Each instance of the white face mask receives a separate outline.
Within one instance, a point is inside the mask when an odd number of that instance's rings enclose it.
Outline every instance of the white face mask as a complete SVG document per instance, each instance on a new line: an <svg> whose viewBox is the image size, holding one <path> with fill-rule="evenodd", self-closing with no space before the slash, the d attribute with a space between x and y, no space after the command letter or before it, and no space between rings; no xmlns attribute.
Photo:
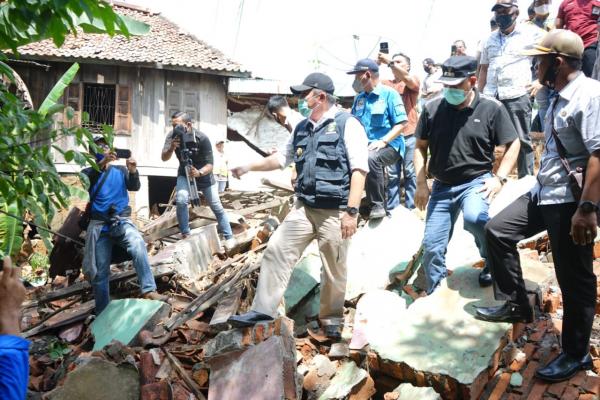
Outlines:
<svg viewBox="0 0 600 400"><path fill-rule="evenodd" d="M534 10L537 15L546 15L550 13L550 6L549 4L545 4L540 6L534 7Z"/></svg>

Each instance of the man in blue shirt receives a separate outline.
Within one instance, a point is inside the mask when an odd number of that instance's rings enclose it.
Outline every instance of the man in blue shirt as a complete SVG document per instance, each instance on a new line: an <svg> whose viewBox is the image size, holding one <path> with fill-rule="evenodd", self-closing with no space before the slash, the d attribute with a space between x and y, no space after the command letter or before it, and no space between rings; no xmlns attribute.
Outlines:
<svg viewBox="0 0 600 400"><path fill-rule="evenodd" d="M95 139L95 143L104 152L95 154L100 171L88 167L82 171L90 179L91 220L86 232L86 246L84 250L83 270L86 277L92 284L96 306L96 313L99 314L110 302L109 284L110 272L110 266L115 254L126 252L127 258L131 259L138 276L140 289L143 298L166 301L167 297L156 293L156 286L149 262L145 242L130 218L131 210L129 203L128 190L133 191L139 190L140 186L139 174L136 161L130 157L126 162L126 167L111 165L117 158L101 136Z"/></svg>
<svg viewBox="0 0 600 400"><path fill-rule="evenodd" d="M3 270L0 274L0 400L22 400L26 398L29 372L29 342L20 337L20 323L21 305L26 295L26 291L20 280L20 269L12 267L10 258L6 257L3 261Z"/></svg>
<svg viewBox="0 0 600 400"><path fill-rule="evenodd" d="M379 68L376 62L370 59L363 59L358 61L353 70L347 73L355 75L355 86L363 91L356 97L352 109L352 114L360 120L366 131L369 143L369 173L367 174L366 187L367 200L371 209L370 214L370 219L379 219L386 216L385 183L384 168L399 161L404 153L405 144L401 132L408 120L402 100L397 91L379 83Z"/></svg>

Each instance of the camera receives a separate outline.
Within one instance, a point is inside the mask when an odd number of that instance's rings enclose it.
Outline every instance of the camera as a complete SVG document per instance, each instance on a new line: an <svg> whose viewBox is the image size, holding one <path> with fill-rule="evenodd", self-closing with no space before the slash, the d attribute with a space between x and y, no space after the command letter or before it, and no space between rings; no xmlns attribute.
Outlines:
<svg viewBox="0 0 600 400"><path fill-rule="evenodd" d="M379 51L382 53L388 54L389 53L389 49L388 42L381 42L379 46Z"/></svg>

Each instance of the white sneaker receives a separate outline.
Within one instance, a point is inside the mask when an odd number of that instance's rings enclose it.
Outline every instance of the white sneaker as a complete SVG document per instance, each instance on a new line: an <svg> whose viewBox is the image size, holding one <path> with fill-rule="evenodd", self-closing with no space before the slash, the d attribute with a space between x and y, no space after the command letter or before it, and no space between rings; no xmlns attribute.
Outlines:
<svg viewBox="0 0 600 400"><path fill-rule="evenodd" d="M231 239L226 239L223 244L225 251L229 251L233 249L237 244L237 242L235 238L229 238Z"/></svg>

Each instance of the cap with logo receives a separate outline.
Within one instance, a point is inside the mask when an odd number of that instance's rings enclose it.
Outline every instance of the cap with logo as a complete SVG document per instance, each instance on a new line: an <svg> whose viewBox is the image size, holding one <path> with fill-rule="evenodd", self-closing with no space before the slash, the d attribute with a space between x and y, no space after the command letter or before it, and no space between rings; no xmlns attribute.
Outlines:
<svg viewBox="0 0 600 400"><path fill-rule="evenodd" d="M453 56L442 63L442 76L436 81L451 86L460 84L462 82L467 78L476 74L477 68L477 61L474 57L468 56Z"/></svg>
<svg viewBox="0 0 600 400"><path fill-rule="evenodd" d="M501 8L506 8L517 7L518 9L518 0L498 0L496 4L492 7L492 11L495 11Z"/></svg>
<svg viewBox="0 0 600 400"><path fill-rule="evenodd" d="M335 90L334 85L332 79L328 76L322 73L315 72L308 75L304 80L302 84L298 85L291 86L290 89L295 95L298 95L313 89L319 89L324 91L330 94L333 94Z"/></svg>
<svg viewBox="0 0 600 400"><path fill-rule="evenodd" d="M539 44L534 45L532 49L528 49L522 52L523 55L528 55L532 56L552 54L561 55L572 58L578 59L582 59L584 51L584 45L580 36L571 31L562 29L555 29L545 35Z"/></svg>
<svg viewBox="0 0 600 400"><path fill-rule="evenodd" d="M379 66L374 60L366 58L358 61L352 70L348 71L347 74L357 74L365 71L378 72L379 72Z"/></svg>

